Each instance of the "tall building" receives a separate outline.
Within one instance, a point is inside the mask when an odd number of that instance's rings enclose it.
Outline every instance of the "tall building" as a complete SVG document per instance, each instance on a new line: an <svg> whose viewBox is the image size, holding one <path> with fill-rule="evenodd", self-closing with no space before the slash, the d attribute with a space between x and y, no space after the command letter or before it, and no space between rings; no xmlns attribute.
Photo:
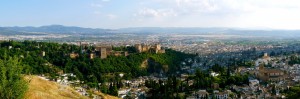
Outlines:
<svg viewBox="0 0 300 99"><path fill-rule="evenodd" d="M156 51L157 50L161 50L161 45L159 44L155 44Z"/></svg>
<svg viewBox="0 0 300 99"><path fill-rule="evenodd" d="M161 45L159 44L155 44L155 52L158 53L165 53L165 50L161 48Z"/></svg>
<svg viewBox="0 0 300 99"><path fill-rule="evenodd" d="M164 48L163 50L160 44L155 44L155 52L158 53L165 53L165 52Z"/></svg>
<svg viewBox="0 0 300 99"><path fill-rule="evenodd" d="M141 44L137 44L136 43L135 48L138 53L141 53L142 51L142 45Z"/></svg>
<svg viewBox="0 0 300 99"><path fill-rule="evenodd" d="M149 51L150 48L151 47L145 44L142 44L142 52L146 52Z"/></svg>
<svg viewBox="0 0 300 99"><path fill-rule="evenodd" d="M99 50L101 50L100 53L100 58L103 59L107 58L107 49L104 47L103 47Z"/></svg>
<svg viewBox="0 0 300 99"><path fill-rule="evenodd" d="M263 58L262 56L263 60L268 61L272 60L271 59L268 55L268 53L264 53L264 54Z"/></svg>

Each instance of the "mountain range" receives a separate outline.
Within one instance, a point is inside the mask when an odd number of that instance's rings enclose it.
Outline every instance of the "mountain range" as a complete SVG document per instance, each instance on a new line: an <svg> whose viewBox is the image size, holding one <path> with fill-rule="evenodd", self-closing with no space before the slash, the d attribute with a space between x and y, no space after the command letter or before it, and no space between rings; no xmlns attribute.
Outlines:
<svg viewBox="0 0 300 99"><path fill-rule="evenodd" d="M112 33L165 33L165 34L170 33L174 33L195 34L213 34L234 35L240 35L257 36L261 36L292 37L300 37L300 30L272 30L268 29L264 30L262 29L258 30L250 29L230 28L224 28L216 27L210 28L190 27L134 27L130 28L112 29L89 28L85 28L73 26L53 25L49 25L47 26L33 27L27 26L29 27L0 27L0 35L14 35L18 34L35 33L50 33L71 34L91 34Z"/></svg>

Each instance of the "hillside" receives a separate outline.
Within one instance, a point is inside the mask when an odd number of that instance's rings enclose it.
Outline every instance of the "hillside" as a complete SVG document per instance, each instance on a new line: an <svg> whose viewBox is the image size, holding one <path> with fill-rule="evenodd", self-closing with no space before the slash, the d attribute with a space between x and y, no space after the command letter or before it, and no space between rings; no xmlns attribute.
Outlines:
<svg viewBox="0 0 300 99"><path fill-rule="evenodd" d="M63 70L64 73L72 73L77 76L71 80L77 80L84 81L88 88L96 88L98 85L98 83L106 83L119 82L124 79L125 80L131 79L137 77L150 75L153 73L160 73L162 69L166 75L175 73L175 71L179 69L180 62L195 55L187 54L169 49L166 49L166 53L157 54L148 52L149 53L136 53L133 46L121 48L113 47L113 50L123 49L124 51L133 52L126 56L108 56L105 60L98 57L91 59L87 56L92 52L96 50L92 47L85 48L85 52L81 54L81 50L80 46L65 44L43 42L27 41L20 42L14 41L4 41L0 43L0 52L5 52L0 54L0 58L4 58L5 55L12 56L20 55L22 62L25 66L24 65L24 70L30 74L39 75L43 74L51 79L57 79L59 71ZM108 86L104 85L99 88L103 93L112 95L117 96L117 91L121 86L113 85L115 86ZM70 53L80 53L78 57L74 58L69 57ZM149 64L141 68L141 64L147 59ZM123 78L117 78L119 73L125 74ZM39 90L47 90L45 86L45 88ZM38 84L33 86L39 86ZM54 89L57 90L58 88ZM57 95L58 93L54 94Z"/></svg>
<svg viewBox="0 0 300 99"><path fill-rule="evenodd" d="M26 76L26 79L30 79L29 88L25 95L25 99L89 99L86 97L84 97L80 95L80 94L70 87L68 86L64 86L57 83L45 80L36 76Z"/></svg>
<svg viewBox="0 0 300 99"><path fill-rule="evenodd" d="M38 77L39 76L26 76L25 78L30 80L29 87L29 88L25 95L25 99L88 99L88 97L82 96L75 90L69 86L67 86L61 85L55 82L48 81ZM104 95L103 93L99 93L97 94L101 96L105 99L117 99L117 97L110 96L108 95Z"/></svg>

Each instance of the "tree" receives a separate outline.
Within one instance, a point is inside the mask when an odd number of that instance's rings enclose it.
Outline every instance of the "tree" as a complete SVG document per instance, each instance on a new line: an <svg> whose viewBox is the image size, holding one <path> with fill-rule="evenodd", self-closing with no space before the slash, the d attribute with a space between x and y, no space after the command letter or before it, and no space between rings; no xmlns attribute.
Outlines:
<svg viewBox="0 0 300 99"><path fill-rule="evenodd" d="M24 95L28 88L28 81L25 80L22 75L23 67L24 67L18 59L14 57L9 57L8 59L0 60L0 70L1 68L0 75L0 98L3 99L22 99Z"/></svg>
<svg viewBox="0 0 300 99"><path fill-rule="evenodd" d="M300 97L300 93L299 95L300 91L300 85L296 85L298 86L294 86L289 89L287 93L287 95L288 99L296 99Z"/></svg>
<svg viewBox="0 0 300 99"><path fill-rule="evenodd" d="M100 90L102 93L106 93L107 95L109 88L108 90L108 86L104 83L102 85L101 83Z"/></svg>

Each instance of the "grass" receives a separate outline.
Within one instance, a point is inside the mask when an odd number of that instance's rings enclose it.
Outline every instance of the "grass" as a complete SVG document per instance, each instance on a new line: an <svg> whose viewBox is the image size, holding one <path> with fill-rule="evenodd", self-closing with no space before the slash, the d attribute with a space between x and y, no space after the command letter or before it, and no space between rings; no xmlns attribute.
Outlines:
<svg viewBox="0 0 300 99"><path fill-rule="evenodd" d="M29 88L25 95L25 99L89 99L89 97L84 96L80 95L77 91L69 86L63 85L61 85L55 82L45 80L36 76L25 76L25 80L26 79L30 80L29 87ZM103 94L103 93L98 92L96 94L101 96L102 98L107 99L119 99L116 97L112 96Z"/></svg>
<svg viewBox="0 0 300 99"><path fill-rule="evenodd" d="M25 95L25 99L89 99L86 97L82 96L75 90L68 86L61 85L55 82L49 81L42 79L37 76L26 76L25 79L30 79L29 88Z"/></svg>

